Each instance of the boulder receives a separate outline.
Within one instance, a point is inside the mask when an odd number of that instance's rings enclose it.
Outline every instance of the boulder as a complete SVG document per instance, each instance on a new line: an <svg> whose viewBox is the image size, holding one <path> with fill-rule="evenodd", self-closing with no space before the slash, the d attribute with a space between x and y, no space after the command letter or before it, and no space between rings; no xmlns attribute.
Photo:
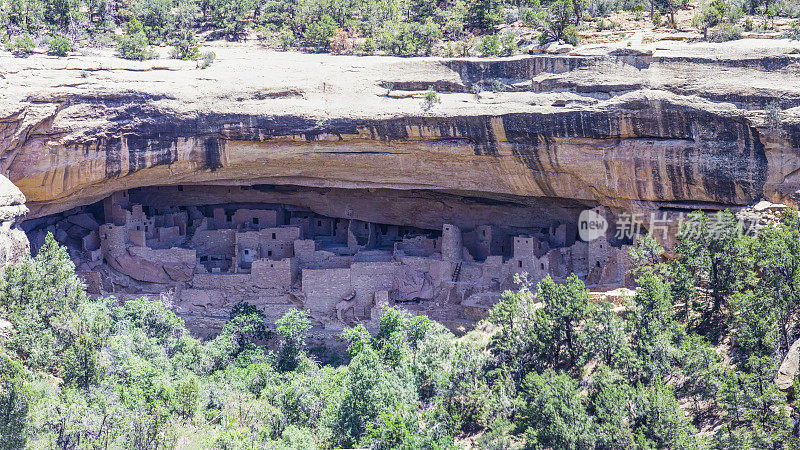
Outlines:
<svg viewBox="0 0 800 450"><path fill-rule="evenodd" d="M0 175L0 268L13 264L19 263L24 257L30 253L30 244L26 235L18 226L29 210L25 205L25 197L19 189L4 176Z"/></svg>
<svg viewBox="0 0 800 450"><path fill-rule="evenodd" d="M791 346L788 353L784 358L774 379L774 382L778 388L785 391L792 388L794 380L797 376L800 369L800 339L797 339Z"/></svg>

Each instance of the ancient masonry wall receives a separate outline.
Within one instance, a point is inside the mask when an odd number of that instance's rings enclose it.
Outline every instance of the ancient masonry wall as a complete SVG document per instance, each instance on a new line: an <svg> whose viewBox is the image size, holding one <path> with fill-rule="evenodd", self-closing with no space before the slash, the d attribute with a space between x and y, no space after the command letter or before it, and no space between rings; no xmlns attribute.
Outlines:
<svg viewBox="0 0 800 450"><path fill-rule="evenodd" d="M625 246L612 245L606 235L589 242L575 242L576 227L567 223L545 228L532 228L521 234L485 224L466 231L447 223L439 230L425 230L339 218L326 217L286 205L221 205L180 207L156 203L131 203L129 193L122 191L107 197L98 208L72 211L56 223L58 233L67 244L93 294L133 295L137 293L171 299L172 307L202 336L211 335L223 324L232 306L243 300L259 307L273 321L293 307L307 309L319 331L337 335L343 327L360 322L374 328L382 306L397 305L416 313L425 313L446 322L461 323L480 319L497 300L504 289L513 288L515 275L524 274L533 284L548 275L561 281L574 271L590 285L618 286L630 281L624 278L630 265ZM44 233L45 227L28 234Z"/></svg>

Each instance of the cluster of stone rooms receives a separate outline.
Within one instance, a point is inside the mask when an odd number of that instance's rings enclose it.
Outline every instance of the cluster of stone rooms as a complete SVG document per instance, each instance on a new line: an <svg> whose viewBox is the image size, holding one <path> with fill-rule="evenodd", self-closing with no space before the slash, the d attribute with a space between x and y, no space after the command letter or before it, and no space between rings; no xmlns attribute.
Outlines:
<svg viewBox="0 0 800 450"><path fill-rule="evenodd" d="M412 227L365 222L354 219L324 217L303 208L279 204L228 204L178 207L132 202L129 191L119 191L97 204L26 223L32 247L38 248L48 230L67 246L91 293L126 297L145 295L160 297L171 305L197 335L210 336L220 329L233 305L244 300L262 309L272 321L294 306L308 310L316 325L315 332L332 334L359 322L374 328L383 305L399 304L413 312L425 313L455 330L484 317L487 309L499 299L501 291L515 287L515 274L524 274L534 283L548 274L558 281L575 272L589 284L619 286L628 267L625 246L612 246L606 236L589 242L577 241L574 223L545 228L531 228L526 235L511 235L499 227L487 225L465 230L445 222L440 230L425 230ZM180 197L183 186L161 187Z"/></svg>

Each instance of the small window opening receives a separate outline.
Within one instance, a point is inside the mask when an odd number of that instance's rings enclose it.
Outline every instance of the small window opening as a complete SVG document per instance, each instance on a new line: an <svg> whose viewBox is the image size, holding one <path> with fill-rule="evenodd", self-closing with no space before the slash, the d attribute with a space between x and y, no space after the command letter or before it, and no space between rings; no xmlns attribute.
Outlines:
<svg viewBox="0 0 800 450"><path fill-rule="evenodd" d="M259 223L259 219L258 217L254 217L253 219L253 223L254 225L258 225Z"/></svg>
<svg viewBox="0 0 800 450"><path fill-rule="evenodd" d="M522 260L518 261L518 267L521 268L522 268L522 261L520 261Z"/></svg>
<svg viewBox="0 0 800 450"><path fill-rule="evenodd" d="M276 233L272 233L271 236L271 237L274 241L276 238Z"/></svg>

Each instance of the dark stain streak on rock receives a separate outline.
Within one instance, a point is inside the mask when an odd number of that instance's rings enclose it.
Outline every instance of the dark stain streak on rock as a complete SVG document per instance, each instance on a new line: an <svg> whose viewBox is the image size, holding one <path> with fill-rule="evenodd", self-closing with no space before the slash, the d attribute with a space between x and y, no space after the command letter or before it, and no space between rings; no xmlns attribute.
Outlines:
<svg viewBox="0 0 800 450"><path fill-rule="evenodd" d="M129 135L125 137L127 145L129 157L129 173L133 173L146 168L171 164L177 161L177 139L173 136L156 136L154 139L141 137L136 135Z"/></svg>
<svg viewBox="0 0 800 450"><path fill-rule="evenodd" d="M221 149L220 151L221 144L219 139L215 138L207 138L204 143L205 157L205 166L213 172L222 167L221 158Z"/></svg>
<svg viewBox="0 0 800 450"><path fill-rule="evenodd" d="M106 178L115 178L120 176L122 167L121 163L122 147L122 141L118 138L111 138L101 142L101 148L103 148L105 152L105 174Z"/></svg>

